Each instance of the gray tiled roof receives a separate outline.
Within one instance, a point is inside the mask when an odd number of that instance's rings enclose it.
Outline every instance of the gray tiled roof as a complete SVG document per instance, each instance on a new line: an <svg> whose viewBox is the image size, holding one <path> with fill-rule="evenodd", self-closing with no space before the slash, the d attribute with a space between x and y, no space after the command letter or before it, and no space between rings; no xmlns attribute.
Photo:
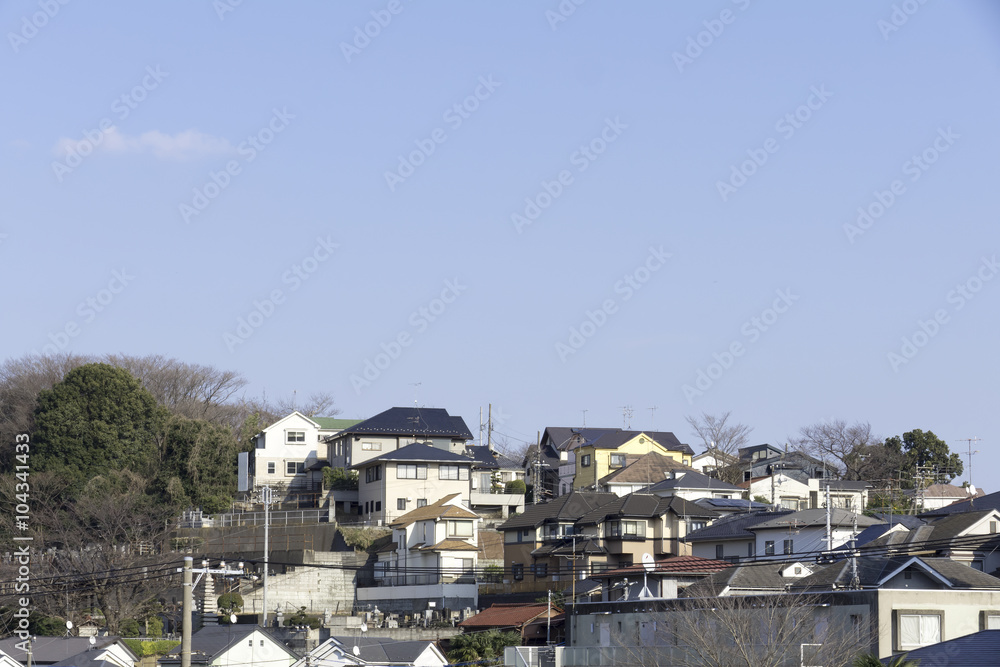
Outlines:
<svg viewBox="0 0 1000 667"><path fill-rule="evenodd" d="M949 515L959 513L992 509L1000 509L1000 492L995 492L977 498L952 504L942 508L929 511L920 514L919 517L924 518Z"/></svg>
<svg viewBox="0 0 1000 667"><path fill-rule="evenodd" d="M680 476L663 480L647 488L650 493L678 489L709 489L713 491L720 491L742 493L743 490L736 486L708 476L698 472L685 472Z"/></svg>
<svg viewBox="0 0 1000 667"><path fill-rule="evenodd" d="M780 510L778 511L758 511L746 513L736 513L720 519L706 527L690 532L684 539L688 542L714 541L736 539L754 539L755 535L749 528L773 519L791 514L792 510Z"/></svg>
<svg viewBox="0 0 1000 667"><path fill-rule="evenodd" d="M432 642L425 640L399 640L365 636L361 637L339 636L333 636L330 638L342 645L348 654L353 655L353 647L357 646L359 650L359 658L368 664L412 664L428 647Z"/></svg>
<svg viewBox="0 0 1000 667"><path fill-rule="evenodd" d="M907 565L920 569L924 567L948 581L947 587L954 589L1000 589L1000 579L973 569L967 565L945 558L921 558L913 556L896 556L894 557L861 557L857 559L857 566L859 583L864 588L873 588L878 586L883 579ZM839 588L844 588L849 586L853 577L853 566L848 558L827 566L811 575L793 583L791 589L828 590L835 585Z"/></svg>
<svg viewBox="0 0 1000 667"><path fill-rule="evenodd" d="M546 502L526 506L524 512L510 518L498 527L499 530L536 527L548 522L556 522L560 521L575 522L589 512L600 506L617 500L618 496L612 493L582 492L575 491Z"/></svg>
<svg viewBox="0 0 1000 667"><path fill-rule="evenodd" d="M37 636L32 643L32 662L37 665L52 664L75 657L92 649L88 637L55 637ZM22 641L15 636L0 640L0 651L15 659L24 662L26 658L26 654L15 646ZM94 649L102 649L120 641L119 637L115 636L97 637ZM121 646L128 648L122 641Z"/></svg>
<svg viewBox="0 0 1000 667"><path fill-rule="evenodd" d="M719 514L679 497L671 497L663 498L652 495L637 493L632 493L598 507L581 517L577 523L583 525L591 525L598 524L612 517L645 518L660 517L669 511L679 516L690 516L709 519L717 518Z"/></svg>
<svg viewBox="0 0 1000 667"><path fill-rule="evenodd" d="M825 526L827 521L827 510L823 508L817 508L798 511L778 519L763 522L754 527L758 529L778 528L787 529L790 522L795 522L796 527ZM878 524L878 520L862 515L857 515L845 509L835 508L831 511L831 525L840 527L852 526L856 520L858 528L866 527Z"/></svg>

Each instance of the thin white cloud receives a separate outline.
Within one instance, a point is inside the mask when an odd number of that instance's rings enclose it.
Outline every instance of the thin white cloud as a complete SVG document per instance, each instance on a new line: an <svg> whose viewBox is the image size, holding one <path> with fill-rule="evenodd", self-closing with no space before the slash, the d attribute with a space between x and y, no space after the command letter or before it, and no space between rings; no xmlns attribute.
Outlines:
<svg viewBox="0 0 1000 667"><path fill-rule="evenodd" d="M89 138L79 139L60 138L53 149L58 157L66 157L74 153L84 156L96 151L108 153L125 154L139 154L148 153L159 159L174 160L180 161L221 155L234 152L234 147L225 139L202 133L196 130L190 129L171 135L155 130L143 133L137 136L124 135L114 125L93 140Z"/></svg>

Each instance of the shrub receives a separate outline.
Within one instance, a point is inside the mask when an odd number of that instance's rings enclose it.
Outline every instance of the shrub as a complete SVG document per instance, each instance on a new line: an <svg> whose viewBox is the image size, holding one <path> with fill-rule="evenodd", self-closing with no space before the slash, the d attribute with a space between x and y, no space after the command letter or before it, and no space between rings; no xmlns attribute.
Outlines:
<svg viewBox="0 0 1000 667"><path fill-rule="evenodd" d="M323 469L323 482L325 487L334 490L358 490L358 472L345 470L344 468L332 468L328 467Z"/></svg>
<svg viewBox="0 0 1000 667"><path fill-rule="evenodd" d="M140 641L136 639L130 639L126 638L123 641L135 655L141 658L143 657L158 656L164 655L182 642L174 640L148 641Z"/></svg>
<svg viewBox="0 0 1000 667"><path fill-rule="evenodd" d="M242 611L244 605L244 601L242 597L239 593L229 592L218 597L218 607L219 611L227 615Z"/></svg>
<svg viewBox="0 0 1000 667"><path fill-rule="evenodd" d="M353 547L357 550L364 551L368 550L377 539L391 534L391 530L387 528L367 527L357 527L339 526L338 530L341 534L348 545Z"/></svg>
<svg viewBox="0 0 1000 667"><path fill-rule="evenodd" d="M527 490L526 484L523 480L518 479L506 482L505 489L505 493L512 494L525 494Z"/></svg>

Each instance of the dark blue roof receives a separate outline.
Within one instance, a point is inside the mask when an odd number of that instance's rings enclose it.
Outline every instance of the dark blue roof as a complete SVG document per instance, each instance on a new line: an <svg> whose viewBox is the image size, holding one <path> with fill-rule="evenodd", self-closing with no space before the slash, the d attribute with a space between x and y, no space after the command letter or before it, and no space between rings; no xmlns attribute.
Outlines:
<svg viewBox="0 0 1000 667"><path fill-rule="evenodd" d="M1000 630L984 630L978 632L910 651L907 653L909 659L919 660L921 665L960 665L964 667L993 667L997 665L1000 652Z"/></svg>
<svg viewBox="0 0 1000 667"><path fill-rule="evenodd" d="M901 514L875 513L873 516L888 524L893 525L900 524L909 529L914 529L926 523L924 520L916 516Z"/></svg>
<svg viewBox="0 0 1000 667"><path fill-rule="evenodd" d="M450 462L463 463L471 465L474 461L467 456L456 454L444 449L425 443L414 443L358 464L351 467L362 467L377 461L383 461Z"/></svg>
<svg viewBox="0 0 1000 667"><path fill-rule="evenodd" d="M450 416L444 408L394 407L339 432L335 437L351 434L444 437L471 440L473 436L462 418Z"/></svg>

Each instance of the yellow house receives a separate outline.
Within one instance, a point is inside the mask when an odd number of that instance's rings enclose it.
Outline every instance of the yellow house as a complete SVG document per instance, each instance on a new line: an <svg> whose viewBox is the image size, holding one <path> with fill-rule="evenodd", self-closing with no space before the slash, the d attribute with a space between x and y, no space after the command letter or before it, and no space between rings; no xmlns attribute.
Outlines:
<svg viewBox="0 0 1000 667"><path fill-rule="evenodd" d="M671 432L649 432L616 430L602 433L589 440L585 440L573 446L571 450L575 457L575 471L573 488L577 490L595 489L598 480L613 471L626 465L627 461L652 452L659 453L685 465L690 465L694 453L690 446L682 443Z"/></svg>

